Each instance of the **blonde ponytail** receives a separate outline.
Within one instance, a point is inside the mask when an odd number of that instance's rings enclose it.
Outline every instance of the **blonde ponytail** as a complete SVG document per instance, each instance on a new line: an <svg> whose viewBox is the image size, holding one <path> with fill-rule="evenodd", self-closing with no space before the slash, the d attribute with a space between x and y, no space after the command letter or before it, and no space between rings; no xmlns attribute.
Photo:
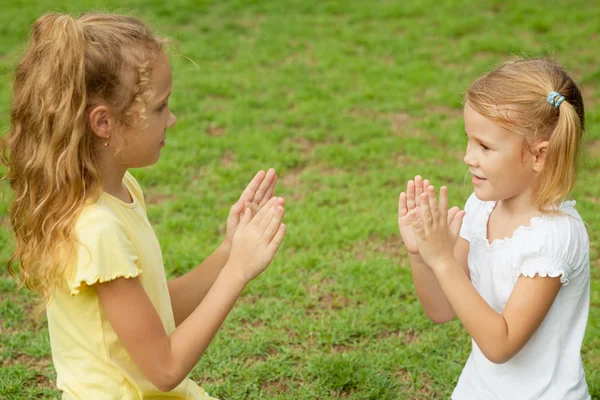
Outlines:
<svg viewBox="0 0 600 400"><path fill-rule="evenodd" d="M51 289L63 283L65 271L74 253L76 243L74 224L84 206L90 201L94 201L101 192L101 179L97 163L100 142L88 127L86 110L92 100L106 102L116 112L125 127L134 116L129 110L134 102L143 102L152 91L149 83L152 61L163 52L164 40L154 36L146 26L135 18L119 15L88 13L74 19L68 15L48 14L41 17L34 23L30 43L22 60L17 66L14 77L10 130L0 141L1 160L7 167L6 177L15 193L10 213L16 240L16 249L8 264L8 270L20 283L41 294L45 303L49 300ZM19 270L12 266L19 261Z"/></svg>
<svg viewBox="0 0 600 400"><path fill-rule="evenodd" d="M533 197L534 204L543 205L555 204L564 201L575 183L579 158L580 137L583 129L579 116L574 108L568 101L564 101L558 108L559 112L558 120L554 129L550 135L544 167L537 179Z"/></svg>

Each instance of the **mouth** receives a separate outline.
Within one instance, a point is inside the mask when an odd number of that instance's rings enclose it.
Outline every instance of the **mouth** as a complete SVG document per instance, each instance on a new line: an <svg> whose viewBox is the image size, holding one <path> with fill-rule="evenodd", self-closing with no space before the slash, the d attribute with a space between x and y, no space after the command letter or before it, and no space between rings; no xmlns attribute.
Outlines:
<svg viewBox="0 0 600 400"><path fill-rule="evenodd" d="M160 145L161 147L165 145L165 140L167 139L162 139L164 140L160 142Z"/></svg>
<svg viewBox="0 0 600 400"><path fill-rule="evenodd" d="M473 174L472 175L472 183L476 185L480 184L486 181L487 179L477 175Z"/></svg>

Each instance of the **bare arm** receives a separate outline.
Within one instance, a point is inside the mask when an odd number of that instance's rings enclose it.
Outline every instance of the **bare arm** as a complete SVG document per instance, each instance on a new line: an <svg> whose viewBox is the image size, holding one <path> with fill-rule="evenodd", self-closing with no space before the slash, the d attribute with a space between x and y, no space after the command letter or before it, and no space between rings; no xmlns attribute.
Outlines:
<svg viewBox="0 0 600 400"><path fill-rule="evenodd" d="M168 282L168 287L176 326L179 326L196 308L203 300L218 277L229 257L229 249L225 244L221 244L204 262L188 273Z"/></svg>
<svg viewBox="0 0 600 400"><path fill-rule="evenodd" d="M222 274L215 282L203 301L191 314L169 337L166 333L160 319L138 278L131 279L121 278L106 283L98 284L96 290L105 315L131 357L146 377L151 382L160 390L165 392L173 390L189 373L204 353L238 298L245 284L242 279L238 279L228 274Z"/></svg>
<svg viewBox="0 0 600 400"><path fill-rule="evenodd" d="M440 285L434 271L428 266L424 262L420 255L409 254L409 257L414 285L420 302L423 309L427 316L435 323L442 324L453 319L456 314ZM455 256L468 280L470 279L470 275L467 263L467 259L469 248L469 242L459 237L455 247Z"/></svg>
<svg viewBox="0 0 600 400"><path fill-rule="evenodd" d="M274 169L269 169L266 173L262 170L257 173L244 190L239 199L231 208L227 220L227 233L224 241L207 259L190 272L169 282L168 286L175 322L178 327L202 301L216 280L219 274L228 260L231 248L231 243L244 209L249 208L254 216L273 197L276 181L276 174ZM283 199L278 199L279 204L283 205Z"/></svg>
<svg viewBox="0 0 600 400"><path fill-rule="evenodd" d="M423 180L421 176L416 176L414 180L410 180L407 184L407 191L400 194L399 205L399 226L401 235L408 252L414 286L421 305L426 315L435 323L444 323L454 319L455 313L440 286L435 275L431 269L423 260L418 250L413 230L411 226L412 221L417 215L420 198L423 188L429 186L429 180ZM461 238L457 239L455 249L455 254L468 278L470 276L467 262L469 243ZM456 207L448 212L448 219L452 224L457 216L459 225L462 217L458 214L460 210Z"/></svg>
<svg viewBox="0 0 600 400"><path fill-rule="evenodd" d="M261 273L272 260L285 234L285 225L281 223L283 212L280 199L272 199L253 219L251 210L246 211L234 236L229 260L202 301L176 329L172 334L167 335L158 314L137 278L128 279L120 278L104 283L94 285L101 305L108 320L131 357L149 381L162 391L169 391L175 388L188 374L204 353L238 298L245 285Z"/></svg>
<svg viewBox="0 0 600 400"><path fill-rule="evenodd" d="M533 278L522 277L518 279L505 308L501 314L497 313L479 294L468 279L464 275L454 259L436 266L434 270L442 289L464 327L468 331L487 358L494 363L504 363L508 361L522 349L543 321L559 291L561 286L560 278L541 277L537 276Z"/></svg>
<svg viewBox="0 0 600 400"><path fill-rule="evenodd" d="M495 363L503 363L511 359L527 342L538 328L547 314L561 287L560 278L540 277L520 277L517 282L502 313L496 312L480 295L470 282L453 253L450 230L447 224L447 189L443 186L440 191L440 205L436 204L435 189L431 185L421 198L419 220L413 223L419 250L425 262L430 265L444 294L463 325L489 360Z"/></svg>

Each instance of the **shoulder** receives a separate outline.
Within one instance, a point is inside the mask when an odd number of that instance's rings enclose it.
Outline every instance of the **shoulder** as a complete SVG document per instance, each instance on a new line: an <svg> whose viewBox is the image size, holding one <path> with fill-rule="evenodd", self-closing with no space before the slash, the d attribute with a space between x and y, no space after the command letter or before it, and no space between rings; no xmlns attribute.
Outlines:
<svg viewBox="0 0 600 400"><path fill-rule="evenodd" d="M540 241L545 243L549 246L555 246L558 248L569 248L584 246L589 246L589 240L585 225L580 215L575 208L575 201L569 201L562 204L558 210L561 213L554 215L548 215L540 217L534 217L532 220L532 226L537 228L536 233Z"/></svg>
<svg viewBox="0 0 600 400"><path fill-rule="evenodd" d="M121 237L127 230L125 225L115 210L107 203L101 201L85 206L75 224L75 233L80 241L85 242L92 240L97 240L111 236Z"/></svg>
<svg viewBox="0 0 600 400"><path fill-rule="evenodd" d="M559 209L560 214L532 218L529 239L523 242L518 263L525 270L527 266L544 264L546 269L555 270L563 275L562 283L568 283L568 275L575 276L582 270L589 266L589 240L585 225L574 206L575 202L564 202ZM541 269L537 266L535 270Z"/></svg>
<svg viewBox="0 0 600 400"><path fill-rule="evenodd" d="M123 182L124 184L131 194L134 197L140 202L145 210L145 202L142 189L141 187L133 175L128 171L124 174Z"/></svg>

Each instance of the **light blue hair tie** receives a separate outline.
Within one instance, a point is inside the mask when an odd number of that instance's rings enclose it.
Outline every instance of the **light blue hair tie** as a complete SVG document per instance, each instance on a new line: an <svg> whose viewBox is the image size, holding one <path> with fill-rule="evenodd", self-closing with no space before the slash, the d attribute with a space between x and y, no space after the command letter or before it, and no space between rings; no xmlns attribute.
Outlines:
<svg viewBox="0 0 600 400"><path fill-rule="evenodd" d="M553 91L548 94L547 99L548 103L557 108L559 107L561 103L565 100L565 97L560 94L560 93L556 91Z"/></svg>

